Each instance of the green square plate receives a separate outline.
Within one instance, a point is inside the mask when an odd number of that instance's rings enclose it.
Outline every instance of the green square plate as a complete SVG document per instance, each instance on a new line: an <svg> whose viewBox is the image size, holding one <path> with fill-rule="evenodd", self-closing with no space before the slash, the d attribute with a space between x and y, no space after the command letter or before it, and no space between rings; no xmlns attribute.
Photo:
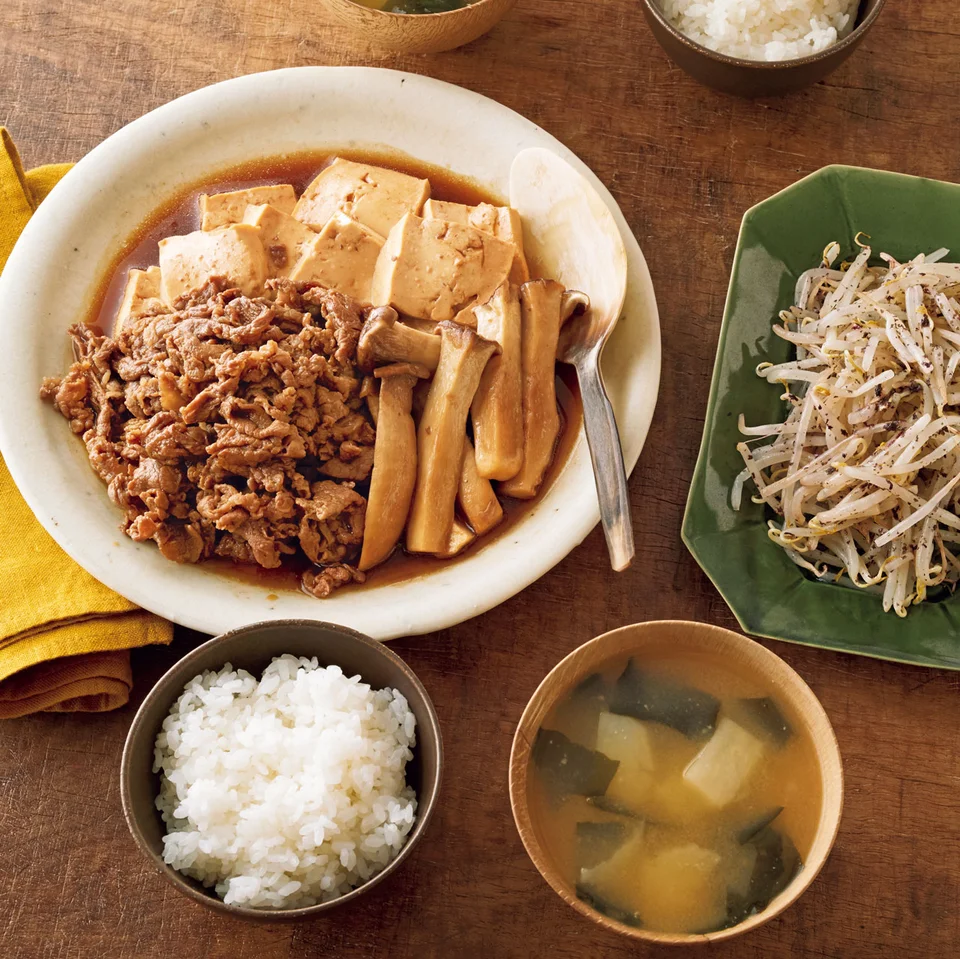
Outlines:
<svg viewBox="0 0 960 959"><path fill-rule="evenodd" d="M960 185L847 166L829 166L817 172L747 211L742 223L724 315L701 448L687 502L682 533L685 544L719 590L745 631L760 636L907 663L960 670L960 593L913 607L905 620L883 612L879 595L846 586L809 580L768 537L764 507L753 504L747 494L740 512L730 506L730 488L743 463L736 446L740 439L737 416L743 411L749 426L783 419L782 390L757 377L754 370L761 361L781 362L789 359L790 345L772 334L773 319L792 304L797 276L818 264L823 248L836 239L847 256L858 230L869 234L874 252L888 252L901 260L945 246L960 256Z"/></svg>

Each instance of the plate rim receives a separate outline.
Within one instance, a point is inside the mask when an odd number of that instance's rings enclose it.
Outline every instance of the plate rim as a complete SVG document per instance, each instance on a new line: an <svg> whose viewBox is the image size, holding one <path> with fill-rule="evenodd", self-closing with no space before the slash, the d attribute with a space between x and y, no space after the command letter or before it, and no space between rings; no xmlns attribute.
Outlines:
<svg viewBox="0 0 960 959"><path fill-rule="evenodd" d="M17 293L11 276L22 268L41 263L36 247L60 203L70 202L85 174L94 175L100 165L108 163L130 138L156 139L160 124L178 125L194 109L211 111L222 97L237 96L257 85L274 84L272 96L286 83L301 84L304 92L340 82L373 85L395 82L426 94L466 101L507 118L507 130L522 130L570 161L595 186L615 216L628 249L631 269L630 282L646 312L637 322L648 353L641 359L649 386L644 388L645 407L635 414L630 433L637 447L626 452L628 471L632 473L647 438L659 392L662 350L658 309L650 273L638 243L618 204L596 175L576 155L537 124L496 101L471 90L425 76L378 67L294 67L245 75L205 86L172 100L126 124L84 156L53 190L30 221L9 258L14 267L0 275L0 295ZM310 616L309 611L282 602L272 609L265 600L249 613L214 618L200 603L194 607L176 599L177 584L159 591L149 567L143 567L142 586L120 581L109 563L85 553L75 534L64 530L30 482L31 470L16 453L17 428L10 417L0 419L0 449L13 479L35 517L65 552L90 574L132 602L173 622L212 634L259 620ZM543 561L524 568L524 572L511 582L485 583L482 590L451 606L449 598L421 610L414 620L388 622L394 597L383 594L383 614L367 616L361 626L348 609L317 607L314 617L338 620L382 640L436 631L463 622L508 600L550 570L582 542L600 520L594 494L592 507L570 521L559 543L548 549ZM379 591L415 584L439 575L429 575L352 594L369 598ZM559 479L586 444L582 429ZM0 356L0 379L13 362ZM319 148L337 138L317 136ZM101 263L91 269L100 276L105 266ZM440 572L466 565L471 557ZM0 398L7 389L0 381ZM417 113L423 108L416 104L410 109ZM628 380L637 377L637 371L630 371ZM482 549L473 554L474 559L486 551ZM199 567L207 577L216 575ZM526 518L515 528L522 531ZM371 147L379 144L364 138Z"/></svg>

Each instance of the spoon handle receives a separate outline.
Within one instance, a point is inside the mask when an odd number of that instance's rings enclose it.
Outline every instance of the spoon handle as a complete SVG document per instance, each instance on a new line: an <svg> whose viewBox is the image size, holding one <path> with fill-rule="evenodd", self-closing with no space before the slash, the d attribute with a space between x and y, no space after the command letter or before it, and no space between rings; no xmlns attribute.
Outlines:
<svg viewBox="0 0 960 959"><path fill-rule="evenodd" d="M601 519L613 571L620 572L629 566L635 554L627 481L618 429L613 409L604 387L599 367L600 348L580 355L575 364L581 391L584 425L596 482Z"/></svg>

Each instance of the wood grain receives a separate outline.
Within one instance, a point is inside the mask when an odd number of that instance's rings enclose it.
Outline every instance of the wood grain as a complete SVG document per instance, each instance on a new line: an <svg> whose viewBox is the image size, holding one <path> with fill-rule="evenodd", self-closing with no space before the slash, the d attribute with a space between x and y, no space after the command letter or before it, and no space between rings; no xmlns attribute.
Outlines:
<svg viewBox="0 0 960 959"><path fill-rule="evenodd" d="M634 957L662 952L594 929L548 889L525 853L510 816L506 774L511 737L526 702L547 671L575 646L608 629L643 619L696 619L736 628L723 602L679 542L680 520L699 441L727 280L741 215L746 208L825 163L853 163L960 181L960 126L956 122L960 45L953 0L890 4L858 53L826 82L789 98L748 103L705 91L671 65L650 36L635 0L521 0L488 37L438 57L385 57L358 46L310 0L173 0L152 4L136 0L9 0L0 7L0 121L10 127L28 165L78 158L123 124L175 96L229 76L299 64L369 64L427 73L494 97L557 135L595 170L618 199L647 256L658 294L664 334L662 393L650 437L631 484L638 558L630 571L613 576L599 530L545 578L500 608L455 629L394 644L434 696L445 738L447 770L436 821L404 872L340 915L299 925L252 927L215 916L181 898L145 866L123 823L116 786L121 747L134 707L163 669L199 640L183 631L171 649L137 651L135 701L120 713L94 717L42 716L0 725L0 944L9 959L73 959L355 957ZM848 794L839 838L820 878L793 910L740 940L710 948L715 959L921 959L954 956L960 933L960 697L960 676L770 643L812 685L834 723L844 760Z"/></svg>

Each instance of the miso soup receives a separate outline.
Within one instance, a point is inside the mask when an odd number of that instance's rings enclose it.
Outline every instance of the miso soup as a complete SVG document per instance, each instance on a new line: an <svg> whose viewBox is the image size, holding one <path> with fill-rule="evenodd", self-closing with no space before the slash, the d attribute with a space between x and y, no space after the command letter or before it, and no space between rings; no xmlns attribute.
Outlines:
<svg viewBox="0 0 960 959"><path fill-rule="evenodd" d="M359 4L390 13L409 14L430 14L447 12L465 7L476 1L474 0L354 0Z"/></svg>
<svg viewBox="0 0 960 959"><path fill-rule="evenodd" d="M663 933L704 933L733 926L761 910L797 876L811 847L820 817L821 783L814 747L801 723L771 691L712 653L659 652L613 661L583 681L545 719L534 743L529 781L531 816L542 846L581 901L621 922Z"/></svg>

